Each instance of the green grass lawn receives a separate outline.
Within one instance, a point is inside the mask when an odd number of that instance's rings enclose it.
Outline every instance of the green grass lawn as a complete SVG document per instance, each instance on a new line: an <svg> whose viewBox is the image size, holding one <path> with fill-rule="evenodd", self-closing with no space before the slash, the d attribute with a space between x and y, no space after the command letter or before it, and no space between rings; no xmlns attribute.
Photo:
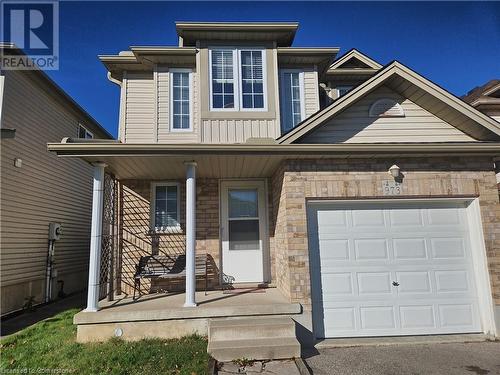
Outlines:
<svg viewBox="0 0 500 375"><path fill-rule="evenodd" d="M205 374L209 358L206 352L207 343L205 338L192 336L176 340L167 340L151 339L134 342L127 342L117 339L113 339L105 343L81 344L75 342L76 328L72 323L73 315L79 311L75 309L66 311L46 320L25 329L15 335L2 339L0 347L0 373L8 373L12 374L25 373L64 374L139 374L143 375L170 374Z"/></svg>

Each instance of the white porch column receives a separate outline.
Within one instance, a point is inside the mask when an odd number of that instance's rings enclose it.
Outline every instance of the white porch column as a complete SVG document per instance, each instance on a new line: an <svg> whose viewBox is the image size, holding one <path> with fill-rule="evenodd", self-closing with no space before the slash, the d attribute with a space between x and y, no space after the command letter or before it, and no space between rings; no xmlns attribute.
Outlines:
<svg viewBox="0 0 500 375"><path fill-rule="evenodd" d="M196 287L195 262L196 230L196 162L186 162L186 245L186 283L185 302L184 307L196 307L195 295Z"/></svg>
<svg viewBox="0 0 500 375"><path fill-rule="evenodd" d="M99 291L100 268L101 252L102 228L103 201L104 183L104 170L107 164L101 163L94 163L93 190L92 214L90 252L89 273L88 288L87 307L84 311L93 312L98 311Z"/></svg>

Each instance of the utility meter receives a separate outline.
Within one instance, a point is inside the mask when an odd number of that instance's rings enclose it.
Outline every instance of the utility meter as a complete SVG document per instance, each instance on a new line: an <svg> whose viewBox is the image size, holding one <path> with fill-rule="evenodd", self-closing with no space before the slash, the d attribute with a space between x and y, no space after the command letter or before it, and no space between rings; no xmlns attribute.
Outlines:
<svg viewBox="0 0 500 375"><path fill-rule="evenodd" d="M49 226L49 240L60 240L62 233L62 225L59 223L50 223Z"/></svg>

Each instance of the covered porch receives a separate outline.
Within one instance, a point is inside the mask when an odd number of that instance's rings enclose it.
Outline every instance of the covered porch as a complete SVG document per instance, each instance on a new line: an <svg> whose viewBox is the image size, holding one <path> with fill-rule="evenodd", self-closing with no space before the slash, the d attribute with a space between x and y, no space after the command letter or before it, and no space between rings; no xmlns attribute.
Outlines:
<svg viewBox="0 0 500 375"><path fill-rule="evenodd" d="M220 318L284 317L292 317L300 315L302 311L301 305L297 303L291 303L275 288L269 288L261 289L256 288L243 291L228 291L214 290L206 292L196 292L195 297L197 304L197 308L188 308L184 306L186 297L184 292L174 293L156 293L143 296L136 300L124 295L116 297L114 301L100 300L98 312L83 311L75 315L74 322L77 326L77 341L82 342L103 341L113 337L120 337L126 340L138 340L146 337L175 338L196 333L203 336L207 336L209 320Z"/></svg>

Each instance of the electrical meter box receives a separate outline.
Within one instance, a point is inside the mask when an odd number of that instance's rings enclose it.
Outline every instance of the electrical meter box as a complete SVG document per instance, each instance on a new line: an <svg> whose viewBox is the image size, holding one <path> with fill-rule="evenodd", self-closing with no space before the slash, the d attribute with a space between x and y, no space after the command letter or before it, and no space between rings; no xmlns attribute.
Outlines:
<svg viewBox="0 0 500 375"><path fill-rule="evenodd" d="M62 233L62 225L59 223L50 223L49 226L49 240L60 240Z"/></svg>

